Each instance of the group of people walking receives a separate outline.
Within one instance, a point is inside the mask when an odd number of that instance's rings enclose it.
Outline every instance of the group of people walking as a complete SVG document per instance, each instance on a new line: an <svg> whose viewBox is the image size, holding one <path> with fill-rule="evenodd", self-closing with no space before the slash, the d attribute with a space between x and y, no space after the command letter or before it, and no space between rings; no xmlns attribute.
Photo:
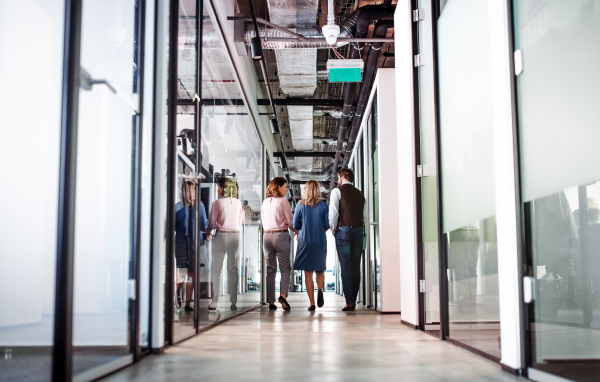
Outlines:
<svg viewBox="0 0 600 382"><path fill-rule="evenodd" d="M295 261L293 269L305 271L305 284L310 303L308 310L312 311L324 305L324 272L326 268L327 244L326 231L331 229L334 236L340 265L343 290L346 301L343 311L353 311L356 306L356 301L360 285L360 265L363 246L364 228L363 214L365 199L361 191L353 186L354 174L351 169L343 168L337 172L339 186L331 192L329 208L321 198L319 184L313 180L306 182L302 197L293 215L289 203L284 197L287 192L287 181L281 177L273 178L267 189L267 198L263 203L261 211L264 233L263 247L267 262L267 299L271 310L277 309L275 302L275 280L278 261L281 275L279 302L285 310L290 310L291 306L287 300L291 273L290 250L290 238L289 231L293 232L298 241ZM315 306L313 272L316 276L318 294Z"/></svg>
<svg viewBox="0 0 600 382"><path fill-rule="evenodd" d="M267 187L267 198L263 201L261 212L264 233L263 248L267 263L267 299L271 310L277 309L275 287L278 263L281 274L279 302L285 310L292 310L287 300L292 268L290 257L290 231L294 233L298 243L293 269L304 271L306 288L310 303L309 312L324 305L324 273L326 269L327 245L326 233L330 228L335 238L346 304L342 311L354 311L360 284L360 266L364 232L363 214L365 199L361 191L353 186L354 174L351 169L343 168L337 172L339 186L331 192L329 208L322 199L319 184L313 180L306 183L302 197L293 214L289 203L285 196L287 192L287 181L282 177L275 177ZM230 179L223 177L217 180L219 198L214 202L208 219L204 207L200 203L200 231L206 231L206 241L213 241L212 251L211 288L207 293L212 299L208 310L216 310L219 297L220 276L226 254L231 309L236 310L238 284L237 269L239 237L243 220L243 211L241 203L237 196L237 184ZM194 311L190 305L193 289L195 264L194 235L196 224L194 215L195 195L195 186L193 182L185 181L181 191L182 201L176 204L176 241L175 255L178 268L187 268L187 275L192 281L186 285L185 311ZM316 274L317 290L317 300L315 305L313 273ZM180 281L177 285L178 296L183 285Z"/></svg>

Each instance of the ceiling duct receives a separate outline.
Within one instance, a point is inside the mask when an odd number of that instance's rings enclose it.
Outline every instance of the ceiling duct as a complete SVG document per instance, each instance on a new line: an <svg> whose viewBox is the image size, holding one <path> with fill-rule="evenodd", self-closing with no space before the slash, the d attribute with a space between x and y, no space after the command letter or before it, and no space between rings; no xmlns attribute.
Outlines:
<svg viewBox="0 0 600 382"><path fill-rule="evenodd" d="M279 48L275 50L280 88L288 97L312 98L317 86L317 50L313 48L309 49L284 49ZM277 25L294 30L317 30L318 10L319 0L300 0L296 1L278 0L268 0L268 5L270 21ZM308 151L313 151L313 106L288 106L288 114L293 148L297 150ZM312 170L313 158L295 158L297 170ZM273 30L280 33L284 32Z"/></svg>
<svg viewBox="0 0 600 382"><path fill-rule="evenodd" d="M288 106L288 115L293 147L299 151L313 151L313 106ZM308 157L304 158L295 158L297 170L306 171L312 169L313 158Z"/></svg>
<svg viewBox="0 0 600 382"><path fill-rule="evenodd" d="M333 163L321 171L302 172L298 171L290 171L290 175L293 180L306 181L312 180L319 181L327 181L331 174L331 170L333 167Z"/></svg>

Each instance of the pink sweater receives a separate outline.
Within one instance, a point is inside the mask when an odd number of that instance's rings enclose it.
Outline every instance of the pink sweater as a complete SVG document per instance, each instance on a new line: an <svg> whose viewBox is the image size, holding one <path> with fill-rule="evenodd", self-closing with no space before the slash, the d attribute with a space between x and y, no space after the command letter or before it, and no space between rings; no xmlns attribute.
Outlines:
<svg viewBox="0 0 600 382"><path fill-rule="evenodd" d="M240 231L243 219L243 211L240 200L235 198L225 197L215 201L210 212L209 221L209 226L208 231L213 229L222 230L231 230Z"/></svg>
<svg viewBox="0 0 600 382"><path fill-rule="evenodd" d="M262 222L264 230L268 231L275 230L287 230L288 228L293 230L292 219L293 217L289 202L284 197L269 197L263 201L261 212Z"/></svg>

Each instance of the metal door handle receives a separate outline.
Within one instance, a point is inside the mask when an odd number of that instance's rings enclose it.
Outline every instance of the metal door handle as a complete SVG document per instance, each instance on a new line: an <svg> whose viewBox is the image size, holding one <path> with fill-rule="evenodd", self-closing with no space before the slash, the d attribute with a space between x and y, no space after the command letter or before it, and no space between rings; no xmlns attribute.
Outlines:
<svg viewBox="0 0 600 382"><path fill-rule="evenodd" d="M92 86L96 84L103 84L107 86L112 92L116 94L117 90L105 79L93 79L89 73L82 67L80 67L80 85L83 89L88 91L92 90Z"/></svg>
<svg viewBox="0 0 600 382"><path fill-rule="evenodd" d="M375 226L379 224L377 222L373 222L369 224L373 226Z"/></svg>

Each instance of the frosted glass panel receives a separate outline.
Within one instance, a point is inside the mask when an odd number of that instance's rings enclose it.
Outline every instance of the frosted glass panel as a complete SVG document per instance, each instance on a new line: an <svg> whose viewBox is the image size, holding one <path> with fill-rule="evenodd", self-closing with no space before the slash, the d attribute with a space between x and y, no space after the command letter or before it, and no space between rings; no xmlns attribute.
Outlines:
<svg viewBox="0 0 600 382"><path fill-rule="evenodd" d="M531 249L531 264L527 271L535 280L534 313L531 317L531 360L534 368L574 381L596 381L600 373L600 213L598 207L600 196L599 144L600 140L600 72L600 2L587 0L555 1L514 1L516 48L522 51L524 71L517 77L522 186L526 224L531 230L526 233L527 247Z"/></svg>
<svg viewBox="0 0 600 382"><path fill-rule="evenodd" d="M451 0L446 3L438 22L440 119L441 129L441 147L443 214L443 232L448 232L495 215L494 168L494 156L492 127L490 37L488 22L488 2L479 0Z"/></svg>
<svg viewBox="0 0 600 382"><path fill-rule="evenodd" d="M492 101L493 90L490 33L489 1L475 0L450 0L445 3L438 21L439 71L440 85L440 131L442 186L443 229L446 234L447 261L448 301L449 337L499 360L501 355L500 338L498 263L495 211L494 151Z"/></svg>
<svg viewBox="0 0 600 382"><path fill-rule="evenodd" d="M51 362L54 330L54 307L59 167L61 87L63 60L64 2L60 0L0 0L0 212L0 335L0 381L51 381Z"/></svg>
<svg viewBox="0 0 600 382"><path fill-rule="evenodd" d="M599 178L600 151L598 147L600 140L600 22L600 3L596 1L541 1L515 1L517 14L516 23L517 47L522 51L524 70L518 77L522 177L524 202L559 192L569 187L589 183Z"/></svg>

